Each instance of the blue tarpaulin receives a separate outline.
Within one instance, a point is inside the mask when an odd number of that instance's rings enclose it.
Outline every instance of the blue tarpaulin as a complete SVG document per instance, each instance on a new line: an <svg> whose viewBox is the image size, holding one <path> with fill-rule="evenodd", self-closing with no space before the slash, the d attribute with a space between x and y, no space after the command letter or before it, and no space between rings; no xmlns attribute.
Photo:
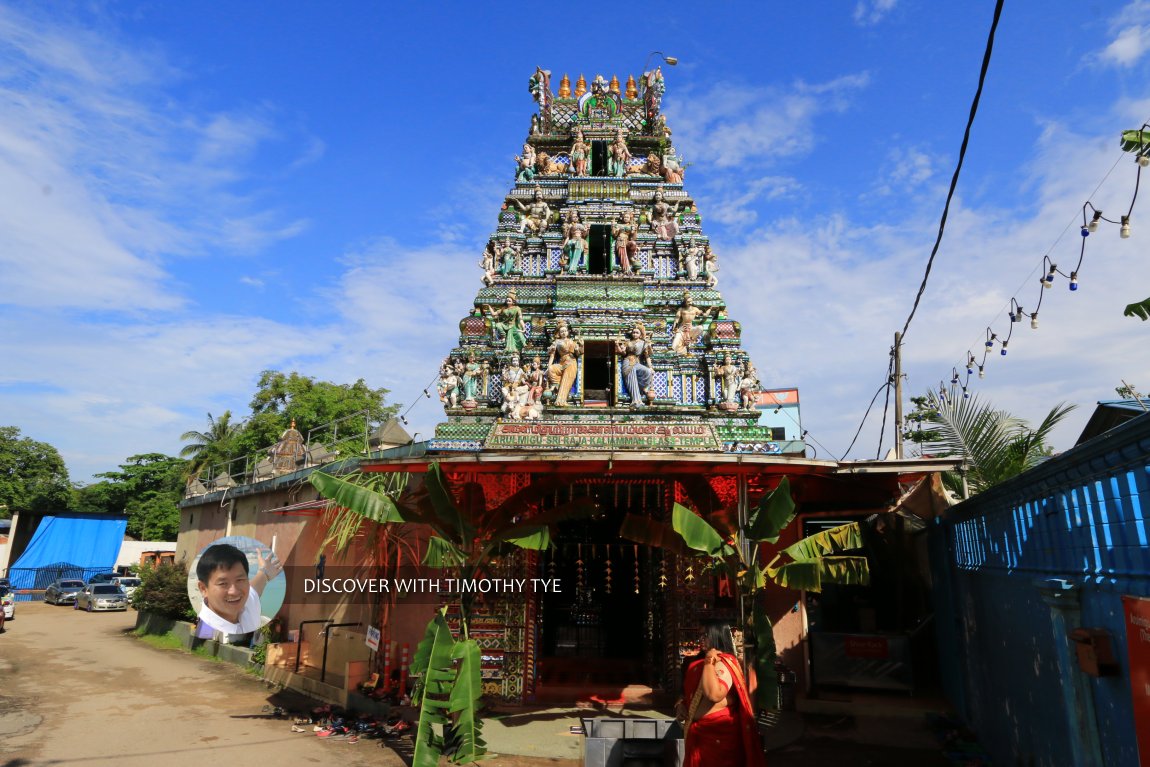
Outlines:
<svg viewBox="0 0 1150 767"><path fill-rule="evenodd" d="M122 516L66 513L43 517L32 538L18 560L10 566L8 574L14 591L19 595L22 590L42 590L57 578L72 578L87 579L91 574L113 571L126 532L127 518Z"/></svg>

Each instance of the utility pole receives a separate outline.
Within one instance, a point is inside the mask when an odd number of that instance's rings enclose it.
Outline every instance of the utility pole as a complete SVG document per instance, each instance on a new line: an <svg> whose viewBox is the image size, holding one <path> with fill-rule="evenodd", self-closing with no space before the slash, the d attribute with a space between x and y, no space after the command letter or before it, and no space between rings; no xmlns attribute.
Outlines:
<svg viewBox="0 0 1150 767"><path fill-rule="evenodd" d="M895 332L893 351L893 368L895 399L894 415L895 449L895 456L897 460L903 459L903 435L901 430L903 420L902 401L901 340L902 336L901 332Z"/></svg>

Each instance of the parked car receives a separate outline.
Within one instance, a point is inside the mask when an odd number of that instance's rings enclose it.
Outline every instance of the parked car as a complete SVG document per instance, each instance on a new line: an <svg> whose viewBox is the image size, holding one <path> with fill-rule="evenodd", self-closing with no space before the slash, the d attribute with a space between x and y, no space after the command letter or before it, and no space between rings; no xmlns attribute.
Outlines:
<svg viewBox="0 0 1150 767"><path fill-rule="evenodd" d="M14 620L15 604L14 595L11 590L7 585L0 585L0 612L6 620Z"/></svg>
<svg viewBox="0 0 1150 767"><path fill-rule="evenodd" d="M74 608L87 610L87 612L113 610L126 610L128 606L128 600L126 595L117 585L110 583L88 584L77 596Z"/></svg>
<svg viewBox="0 0 1150 767"><path fill-rule="evenodd" d="M119 586L130 599L132 595L140 585L141 583L139 578L134 576L122 576L116 578L113 583Z"/></svg>
<svg viewBox="0 0 1150 767"><path fill-rule="evenodd" d="M57 605L64 604L74 604L78 594L85 586L83 580L73 579L60 579L49 585L45 591L44 602Z"/></svg>
<svg viewBox="0 0 1150 767"><path fill-rule="evenodd" d="M11 588L10 579L6 577L0 579L0 586L7 587Z"/></svg>
<svg viewBox="0 0 1150 767"><path fill-rule="evenodd" d="M101 573L93 575L89 578L87 582L89 585L96 584L113 583L119 575L113 572L106 573Z"/></svg>

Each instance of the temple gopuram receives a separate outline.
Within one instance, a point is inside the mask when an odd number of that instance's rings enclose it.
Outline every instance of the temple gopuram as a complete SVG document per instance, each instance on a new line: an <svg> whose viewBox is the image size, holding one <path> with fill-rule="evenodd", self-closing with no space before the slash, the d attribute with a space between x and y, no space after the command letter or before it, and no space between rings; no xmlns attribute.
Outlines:
<svg viewBox="0 0 1150 767"><path fill-rule="evenodd" d="M595 514L554 523L548 551L506 551L489 563L491 577L548 579L560 589L479 596L469 634L482 645L484 693L504 703L615 701L666 703L679 692L683 651L694 646L703 619L739 617L734 587L674 546L654 545L633 532L646 520L668 524L676 502L695 510L719 530L734 535L753 504L787 477L800 513L776 546L780 548L814 532L891 510L911 486L954 463L916 460L843 462L806 455L795 388L771 388L742 345L743 330L720 293L719 259L684 180L687 163L677 150L661 107L665 82L660 68L635 77L560 78L556 89L549 72L538 68L528 82L535 107L489 239L477 245L477 291L471 308L461 307L458 344L445 352L436 389L446 415L430 440L371 451L344 462L343 470L421 474L437 463L461 511L491 528L521 522L584 498L594 501ZM921 589L887 578L880 567L872 585L838 595L824 591L816 612L803 594L776 587L769 595L779 653L805 687L844 683L842 637L876 636L893 655L886 667L910 669L912 648L906 638L925 609ZM225 532L278 541L280 558L307 570L324 554L323 502L305 483L308 470L186 500L179 549L191 553ZM384 613L353 600L338 604L297 597L290 586L282 617L305 645L304 621L359 622L380 629L379 651L325 672L349 689L369 670L385 673L401 664L394 647L417 644L436 603L401 599ZM360 560L365 568L382 568L366 551ZM285 643L281 657L302 656ZM815 631L825 632L824 642L808 642ZM300 688L319 689L312 678Z"/></svg>

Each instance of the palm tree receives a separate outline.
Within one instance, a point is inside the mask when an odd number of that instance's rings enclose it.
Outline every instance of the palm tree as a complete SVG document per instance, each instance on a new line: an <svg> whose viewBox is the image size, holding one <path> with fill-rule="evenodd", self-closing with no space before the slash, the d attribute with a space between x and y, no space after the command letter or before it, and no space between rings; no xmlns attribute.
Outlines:
<svg viewBox="0 0 1150 767"><path fill-rule="evenodd" d="M217 420L208 412L208 430L201 432L192 430L182 434L180 440L191 442L180 450L180 457L189 459L189 474L196 477L209 465L225 462L232 457L234 441L243 429L242 424L232 423L230 410L226 410Z"/></svg>
<svg viewBox="0 0 1150 767"><path fill-rule="evenodd" d="M1037 428L1032 429L1026 421L979 401L976 394L967 398L952 391L947 397L931 392L922 400L916 400L920 405L918 420L922 422L917 432L926 437L921 442L923 452L939 456L962 456L965 460L965 488L962 473L949 472L942 478L949 489L963 497L978 493L1034 467L1050 454L1051 448L1047 441L1051 432L1076 406L1060 404L1053 407Z"/></svg>

